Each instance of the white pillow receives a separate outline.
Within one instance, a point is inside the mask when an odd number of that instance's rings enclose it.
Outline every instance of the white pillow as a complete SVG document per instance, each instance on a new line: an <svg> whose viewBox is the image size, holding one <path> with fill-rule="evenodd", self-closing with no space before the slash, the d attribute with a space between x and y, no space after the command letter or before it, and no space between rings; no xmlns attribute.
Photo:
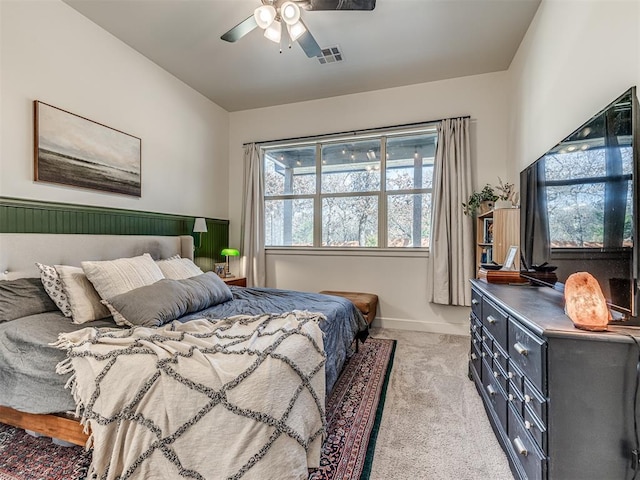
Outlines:
<svg viewBox="0 0 640 480"><path fill-rule="evenodd" d="M140 287L152 284L164 278L163 273L149 254L145 253L144 255L107 261L85 261L81 262L85 274L100 296L105 300Z"/></svg>
<svg viewBox="0 0 640 480"><path fill-rule="evenodd" d="M157 261L156 262L166 279L181 280L193 277L204 273L194 262L186 258L182 258L178 255L166 259Z"/></svg>
<svg viewBox="0 0 640 480"><path fill-rule="evenodd" d="M36 265L40 272L41 281L45 290L49 296L66 317L72 317L71 307L68 299L64 291L60 277L54 266L46 265L36 262Z"/></svg>
<svg viewBox="0 0 640 480"><path fill-rule="evenodd" d="M87 278L81 268L69 266L56 265L55 268L61 280L64 292L69 302L72 315L73 323L80 324L110 316L110 312L100 301L100 297L89 280Z"/></svg>

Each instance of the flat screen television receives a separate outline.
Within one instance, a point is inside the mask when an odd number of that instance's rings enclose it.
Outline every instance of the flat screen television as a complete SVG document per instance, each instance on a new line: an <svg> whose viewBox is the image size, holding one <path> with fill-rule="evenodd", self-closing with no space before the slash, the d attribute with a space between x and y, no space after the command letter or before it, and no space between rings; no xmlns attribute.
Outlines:
<svg viewBox="0 0 640 480"><path fill-rule="evenodd" d="M640 189L638 127L639 109L635 86L611 103L521 172L520 178L521 198L521 275L537 285L544 285L563 290L566 279L574 272L588 272L598 280L615 320L637 320L639 312L638 297L638 278L640 255L637 238Z"/></svg>

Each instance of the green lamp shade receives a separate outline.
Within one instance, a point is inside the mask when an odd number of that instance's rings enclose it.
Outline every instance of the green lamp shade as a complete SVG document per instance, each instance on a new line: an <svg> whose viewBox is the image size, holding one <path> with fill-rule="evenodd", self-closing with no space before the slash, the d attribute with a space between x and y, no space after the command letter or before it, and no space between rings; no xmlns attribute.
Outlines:
<svg viewBox="0 0 640 480"><path fill-rule="evenodd" d="M236 249L230 248L226 248L221 251L221 255L224 256L239 256L240 254L238 250Z"/></svg>

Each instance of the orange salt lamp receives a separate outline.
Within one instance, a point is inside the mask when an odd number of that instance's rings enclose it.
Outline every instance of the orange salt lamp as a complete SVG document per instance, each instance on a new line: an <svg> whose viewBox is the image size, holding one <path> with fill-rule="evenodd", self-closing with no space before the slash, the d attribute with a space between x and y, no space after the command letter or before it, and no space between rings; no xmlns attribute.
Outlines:
<svg viewBox="0 0 640 480"><path fill-rule="evenodd" d="M565 312L570 318L576 328L592 331L603 331L607 330L607 324L611 319L611 315L608 309L605 298L598 282L592 275L586 272L578 272L569 276L565 284L564 296L565 298Z"/></svg>

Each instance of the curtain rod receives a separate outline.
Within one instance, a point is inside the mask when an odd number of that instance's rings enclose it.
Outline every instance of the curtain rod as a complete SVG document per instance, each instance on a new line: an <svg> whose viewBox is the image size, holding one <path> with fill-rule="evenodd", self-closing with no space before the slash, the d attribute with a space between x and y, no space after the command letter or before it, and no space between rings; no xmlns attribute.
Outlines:
<svg viewBox="0 0 640 480"><path fill-rule="evenodd" d="M467 118L471 118L470 114L465 116L444 118L433 120L396 125L393 126L379 127L357 130L351 130L315 136L293 137L281 139L249 142L243 143L243 147L252 143L259 145L266 143L277 143L297 141L311 138L320 139L330 137L340 136L350 134L355 136L356 135L395 128L399 129L404 128L441 122L441 121L456 118L466 119Z"/></svg>

